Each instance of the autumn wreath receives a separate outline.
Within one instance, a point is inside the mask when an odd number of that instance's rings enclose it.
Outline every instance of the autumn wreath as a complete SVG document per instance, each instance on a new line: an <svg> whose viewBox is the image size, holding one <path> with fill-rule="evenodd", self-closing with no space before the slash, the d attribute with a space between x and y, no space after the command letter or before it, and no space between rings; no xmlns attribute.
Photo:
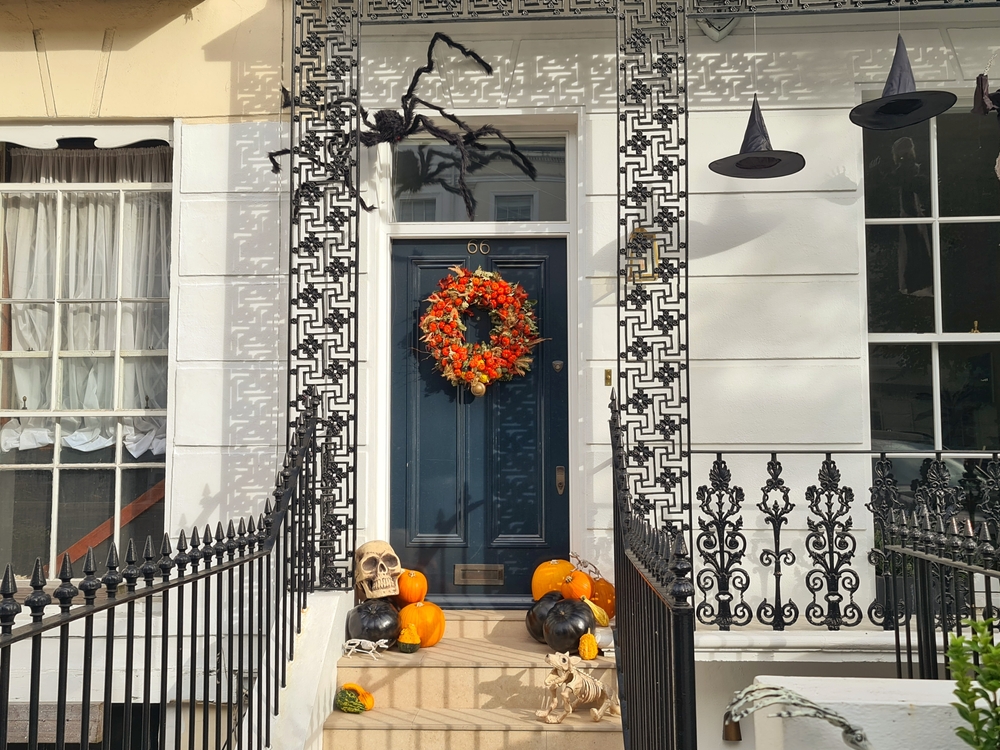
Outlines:
<svg viewBox="0 0 1000 750"><path fill-rule="evenodd" d="M533 305L522 286L505 281L498 273L478 269L474 272L461 267L449 268L454 274L439 281L440 290L430 295L427 300L429 304L418 324L423 334L422 339L441 374L453 385L467 385L475 396L484 395L486 386L494 382L511 380L515 375L524 376L530 368L532 350L540 341ZM475 314L473 307L488 311L493 326L487 342L469 344L465 338L466 326L463 322L463 315L470 317Z"/></svg>

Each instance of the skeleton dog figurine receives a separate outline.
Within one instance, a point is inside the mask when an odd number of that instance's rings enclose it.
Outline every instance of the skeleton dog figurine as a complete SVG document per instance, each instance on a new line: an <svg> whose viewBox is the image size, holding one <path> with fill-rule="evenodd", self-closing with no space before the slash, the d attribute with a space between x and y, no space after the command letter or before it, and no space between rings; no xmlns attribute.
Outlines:
<svg viewBox="0 0 1000 750"><path fill-rule="evenodd" d="M618 698L612 695L607 686L587 673L576 669L581 660L578 656L570 656L569 652L548 654L545 661L553 667L544 684L549 692L547 708L537 711L535 715L551 724L560 723L580 704L601 702L600 708L591 708L591 716L595 722L600 721L606 713L620 714ZM562 699L564 710L561 715L556 716L552 714Z"/></svg>
<svg viewBox="0 0 1000 750"><path fill-rule="evenodd" d="M369 655L374 660L378 660L378 649L386 650L389 646L388 641L384 639L373 642L365 639L352 639L345 642L343 646L343 656L352 656L357 653Z"/></svg>

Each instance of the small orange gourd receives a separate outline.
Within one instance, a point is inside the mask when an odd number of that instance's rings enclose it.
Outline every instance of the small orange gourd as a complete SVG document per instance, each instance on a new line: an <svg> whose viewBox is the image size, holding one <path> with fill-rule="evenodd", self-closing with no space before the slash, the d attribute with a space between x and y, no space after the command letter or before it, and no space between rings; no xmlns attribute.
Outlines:
<svg viewBox="0 0 1000 750"><path fill-rule="evenodd" d="M591 600L600 607L605 610L609 618L613 618L615 614L615 588L607 579L601 578L595 578Z"/></svg>
<svg viewBox="0 0 1000 750"><path fill-rule="evenodd" d="M578 652L581 658L585 660L592 660L596 658L598 654L598 648L595 636L588 632L581 636L578 646Z"/></svg>
<svg viewBox="0 0 1000 750"><path fill-rule="evenodd" d="M399 593L397 598L404 605L423 601L428 591L428 583L424 574L417 570L404 569L398 580L398 585Z"/></svg>
<svg viewBox="0 0 1000 750"><path fill-rule="evenodd" d="M574 570L564 578L561 588L561 592L564 598L569 599L580 599L583 597L591 597L593 588L593 582L589 575L580 570Z"/></svg>
<svg viewBox="0 0 1000 750"><path fill-rule="evenodd" d="M444 635L446 623L444 613L441 608L429 601L423 601L407 605L399 613L399 619L401 628L405 629L411 624L415 625L420 639L421 648L428 648L439 642Z"/></svg>
<svg viewBox="0 0 1000 750"><path fill-rule="evenodd" d="M349 690L355 692L358 696L359 701L364 705L366 711L371 710L374 706L374 696L360 686L354 683L346 683L340 688L343 690Z"/></svg>
<svg viewBox="0 0 1000 750"><path fill-rule="evenodd" d="M538 565L532 576L531 586L533 599L537 601L550 591L560 591L564 578L574 570L573 564L567 560L557 559L552 559Z"/></svg>

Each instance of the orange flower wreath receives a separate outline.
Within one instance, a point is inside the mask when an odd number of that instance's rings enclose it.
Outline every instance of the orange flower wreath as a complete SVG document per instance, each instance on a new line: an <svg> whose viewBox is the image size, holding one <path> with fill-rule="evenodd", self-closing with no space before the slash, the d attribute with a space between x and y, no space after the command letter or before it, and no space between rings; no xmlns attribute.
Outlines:
<svg viewBox="0 0 1000 750"><path fill-rule="evenodd" d="M516 375L523 376L529 371L532 360L530 354L534 346L541 342L532 303L521 285L508 283L498 273L478 269L474 272L461 267L451 267L454 274L439 281L440 290L427 298L429 305L419 322L422 337L440 372L453 386L467 385L475 396L483 396L487 385L497 381L509 381ZM473 307L488 310L493 325L488 342L467 344L464 333L468 327L462 322L463 314L470 317L474 315Z"/></svg>

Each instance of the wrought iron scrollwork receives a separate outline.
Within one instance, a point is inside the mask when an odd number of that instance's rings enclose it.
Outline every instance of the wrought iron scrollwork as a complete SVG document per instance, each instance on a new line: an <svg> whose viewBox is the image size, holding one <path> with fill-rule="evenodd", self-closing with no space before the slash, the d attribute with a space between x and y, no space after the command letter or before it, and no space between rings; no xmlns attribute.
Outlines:
<svg viewBox="0 0 1000 750"><path fill-rule="evenodd" d="M885 548L890 542L890 528L892 524L892 513L903 510L896 479L892 472L892 462L883 454L873 464L873 484L870 490L870 500L866 507L872 514L875 538L875 546L869 551L868 560L875 569L876 581L876 597L869 606L867 614L870 621L885 630L892 630L905 616L905 604L901 597L907 595L901 590L897 590L897 581L894 572L900 568L902 561L898 553L887 553ZM895 619L888 614L890 610L895 611Z"/></svg>
<svg viewBox="0 0 1000 750"><path fill-rule="evenodd" d="M792 566L796 559L794 552L789 548L781 547L781 528L788 522L788 516L795 506L790 499L790 490L781 478L782 466L773 452L767 466L769 477L762 489L762 499L757 506L764 515L764 521L772 528L773 548L762 550L759 558L761 563L772 568L772 575L774 582L774 604L768 602L766 598L758 606L756 614L758 619L762 624L771 626L773 630L782 631L787 626L793 625L799 617L799 609L793 600L782 601L781 584L782 566ZM772 493L777 493L781 499L771 499Z"/></svg>
<svg viewBox="0 0 1000 750"><path fill-rule="evenodd" d="M752 611L743 598L750 581L749 574L740 566L747 549L747 541L743 531L743 519L741 513L744 497L742 487L730 486L731 474L726 463L719 454L713 464L710 474L711 487L700 486L696 496L701 512L698 519L699 532L696 538L696 546L704 564L695 578L704 598L695 609L699 621L705 624L716 625L722 630L729 630L733 625L745 626L753 619ZM713 592L714 603L709 601L709 594ZM734 603L735 595L740 599Z"/></svg>
<svg viewBox="0 0 1000 750"><path fill-rule="evenodd" d="M813 485L807 488L805 497L811 514L807 521L809 532L806 538L806 549L814 565L806 577L806 584L814 599L806 608L805 616L811 624L834 630L858 625L862 618L862 611L852 598L861 583L858 574L850 565L856 551L857 543L853 535L853 521L850 513L854 500L853 488L840 486L840 471L830 454L826 454L818 475L819 486ZM818 600L822 591L823 604Z"/></svg>

